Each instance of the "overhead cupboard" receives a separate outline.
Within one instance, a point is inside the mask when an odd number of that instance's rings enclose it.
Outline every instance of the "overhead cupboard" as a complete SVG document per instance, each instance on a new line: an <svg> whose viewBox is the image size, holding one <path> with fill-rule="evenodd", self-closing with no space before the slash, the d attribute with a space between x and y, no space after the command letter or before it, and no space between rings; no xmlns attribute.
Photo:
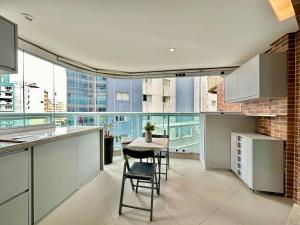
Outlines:
<svg viewBox="0 0 300 225"><path fill-rule="evenodd" d="M0 74L4 74L15 73L17 72L17 47L18 49L17 40L17 25L10 21L0 16Z"/></svg>
<svg viewBox="0 0 300 225"><path fill-rule="evenodd" d="M225 89L224 98L225 102L242 102L262 98L279 97L283 97L287 96L287 55L286 51L281 53L275 53L259 54L254 57L225 77Z"/></svg>

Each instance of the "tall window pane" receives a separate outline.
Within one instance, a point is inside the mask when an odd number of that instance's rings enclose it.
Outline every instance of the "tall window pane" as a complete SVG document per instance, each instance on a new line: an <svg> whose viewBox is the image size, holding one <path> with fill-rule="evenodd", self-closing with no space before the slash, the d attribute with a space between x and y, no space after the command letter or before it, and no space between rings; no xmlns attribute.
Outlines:
<svg viewBox="0 0 300 225"><path fill-rule="evenodd" d="M23 114L22 116L23 110L23 51L18 51L18 73L14 74L4 74L0 75L0 113L10 113L10 115L6 115L5 117L1 117L0 124L0 128L16 127L24 125Z"/></svg>
<svg viewBox="0 0 300 225"><path fill-rule="evenodd" d="M35 115L34 114L30 115L29 113L54 113L54 93L53 76L54 72L53 69L54 65L49 62L29 54L24 53L24 105L26 116L25 125L34 125L52 123L52 116L48 114L43 116Z"/></svg>

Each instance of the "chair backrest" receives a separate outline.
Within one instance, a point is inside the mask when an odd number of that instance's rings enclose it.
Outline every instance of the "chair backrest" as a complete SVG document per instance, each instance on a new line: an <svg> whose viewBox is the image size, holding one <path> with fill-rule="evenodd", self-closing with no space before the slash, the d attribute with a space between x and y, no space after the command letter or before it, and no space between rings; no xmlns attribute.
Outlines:
<svg viewBox="0 0 300 225"><path fill-rule="evenodd" d="M125 156L127 156L138 159L150 158L154 158L154 152L153 150L139 151L129 149L125 147L124 149L123 147L123 153L126 159L127 157Z"/></svg>

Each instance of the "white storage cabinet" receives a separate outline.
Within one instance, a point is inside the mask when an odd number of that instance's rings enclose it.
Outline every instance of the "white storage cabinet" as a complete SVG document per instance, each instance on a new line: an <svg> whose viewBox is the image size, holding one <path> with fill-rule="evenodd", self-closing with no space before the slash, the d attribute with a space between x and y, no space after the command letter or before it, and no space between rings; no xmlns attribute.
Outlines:
<svg viewBox="0 0 300 225"><path fill-rule="evenodd" d="M283 193L284 191L283 150L284 144L283 140L263 135L252 133L231 133L231 170L247 184L252 191L262 191L278 193Z"/></svg>

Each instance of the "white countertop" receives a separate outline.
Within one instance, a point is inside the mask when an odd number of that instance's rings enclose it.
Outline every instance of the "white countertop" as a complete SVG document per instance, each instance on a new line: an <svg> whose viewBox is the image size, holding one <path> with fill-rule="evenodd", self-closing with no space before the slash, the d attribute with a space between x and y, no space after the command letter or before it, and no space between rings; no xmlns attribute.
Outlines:
<svg viewBox="0 0 300 225"><path fill-rule="evenodd" d="M10 140L25 141L22 143L13 143L2 141L0 141L0 154L8 152L15 151L37 145L44 144L55 141L70 137L81 135L86 133L93 132L104 129L102 127L88 126L80 126L76 127L56 127L26 131L21 131L23 130L17 132L4 134L0 135L0 140Z"/></svg>
<svg viewBox="0 0 300 225"><path fill-rule="evenodd" d="M256 133L239 132L231 132L231 133L241 136L248 138L250 138L256 140L266 140L281 141L285 141L282 139L276 138L269 136Z"/></svg>

